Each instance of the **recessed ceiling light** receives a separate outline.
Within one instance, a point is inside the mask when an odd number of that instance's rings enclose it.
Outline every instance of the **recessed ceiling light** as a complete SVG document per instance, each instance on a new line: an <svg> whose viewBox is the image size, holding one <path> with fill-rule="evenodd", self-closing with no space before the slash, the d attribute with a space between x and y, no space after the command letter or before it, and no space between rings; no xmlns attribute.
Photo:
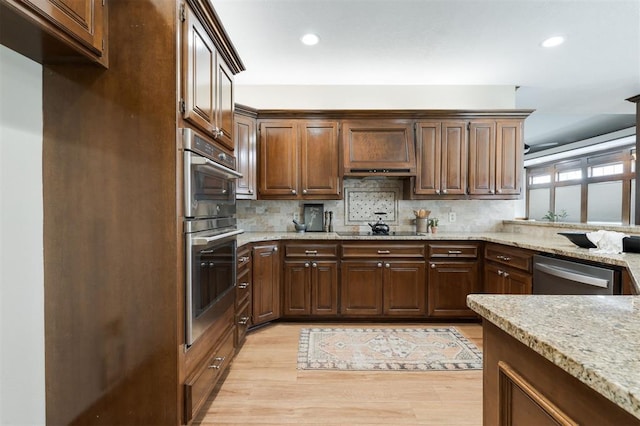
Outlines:
<svg viewBox="0 0 640 426"><path fill-rule="evenodd" d="M554 36L547 39L542 42L542 46L548 48L557 46L563 43L564 43L565 39L563 36Z"/></svg>
<svg viewBox="0 0 640 426"><path fill-rule="evenodd" d="M311 46L316 45L319 41L319 37L315 34L310 33L303 35L301 38L302 43L306 45Z"/></svg>

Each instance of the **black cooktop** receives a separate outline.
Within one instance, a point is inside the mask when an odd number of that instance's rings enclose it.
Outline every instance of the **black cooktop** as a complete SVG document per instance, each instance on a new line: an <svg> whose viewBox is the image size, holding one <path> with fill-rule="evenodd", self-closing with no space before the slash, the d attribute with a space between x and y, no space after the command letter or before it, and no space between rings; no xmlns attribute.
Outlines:
<svg viewBox="0 0 640 426"><path fill-rule="evenodd" d="M392 231L388 234L375 234L369 231L370 232L336 232L340 236L360 236L383 237L406 236L414 236L419 235L415 232L411 231Z"/></svg>

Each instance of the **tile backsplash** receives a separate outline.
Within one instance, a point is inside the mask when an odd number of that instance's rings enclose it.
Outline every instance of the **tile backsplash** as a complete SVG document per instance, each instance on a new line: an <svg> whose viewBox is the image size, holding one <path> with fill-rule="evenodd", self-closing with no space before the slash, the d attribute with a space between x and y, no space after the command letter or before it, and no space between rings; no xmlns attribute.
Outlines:
<svg viewBox="0 0 640 426"><path fill-rule="evenodd" d="M367 178L365 179L345 179L344 184L344 200L283 201L275 200L238 200L237 205L238 226L246 231L261 232L294 232L293 221L295 212L302 223L304 204L324 204L324 211L333 211L333 223L335 231L369 231L368 222L373 223L378 219L374 213L380 211L386 212L384 219L385 223L389 224L392 231L415 231L414 210L423 209L431 211L430 218L439 218L439 228L441 232L496 232L500 230L503 220L512 220L515 216L517 200L402 200L402 180L389 178ZM456 213L456 222L449 222L447 215L451 212Z"/></svg>

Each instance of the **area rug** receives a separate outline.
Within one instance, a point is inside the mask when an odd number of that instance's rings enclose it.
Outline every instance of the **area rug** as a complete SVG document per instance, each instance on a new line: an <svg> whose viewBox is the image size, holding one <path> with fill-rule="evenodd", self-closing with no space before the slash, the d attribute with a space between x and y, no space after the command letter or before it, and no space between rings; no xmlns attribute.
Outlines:
<svg viewBox="0 0 640 426"><path fill-rule="evenodd" d="M408 370L417 371L440 370L457 370L482 369L482 355L480 350L453 327L444 328L405 328L397 329L351 328L347 329L333 328L303 328L300 333L297 367L303 370L343 370L376 371L385 370L389 371Z"/></svg>

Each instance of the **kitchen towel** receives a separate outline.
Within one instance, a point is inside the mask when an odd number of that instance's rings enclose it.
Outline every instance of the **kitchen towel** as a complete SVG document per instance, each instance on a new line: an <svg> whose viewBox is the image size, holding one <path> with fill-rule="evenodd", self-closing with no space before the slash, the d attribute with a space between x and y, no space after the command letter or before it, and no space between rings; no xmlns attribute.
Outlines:
<svg viewBox="0 0 640 426"><path fill-rule="evenodd" d="M599 254L613 254L622 253L623 249L623 239L627 236L624 233L612 231L598 230L598 231L587 233L586 236L591 242L597 246L597 248L588 249L592 252Z"/></svg>

